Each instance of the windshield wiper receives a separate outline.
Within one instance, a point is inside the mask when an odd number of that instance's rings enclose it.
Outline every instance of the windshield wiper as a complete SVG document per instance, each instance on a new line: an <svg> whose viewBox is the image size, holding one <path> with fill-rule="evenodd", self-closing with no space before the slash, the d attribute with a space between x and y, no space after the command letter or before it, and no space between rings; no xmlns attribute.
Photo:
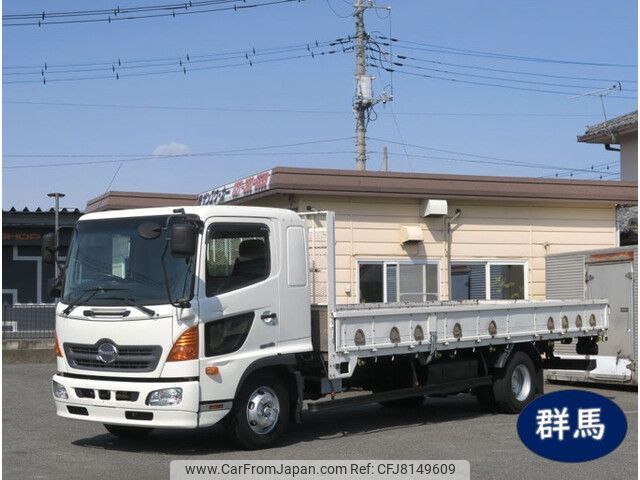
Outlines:
<svg viewBox="0 0 640 480"><path fill-rule="evenodd" d="M130 297L120 296L116 296L114 297L105 297L105 299L118 300L122 300L127 304L138 309L144 313L151 317L155 316L156 312L149 308L142 305Z"/></svg>
<svg viewBox="0 0 640 480"><path fill-rule="evenodd" d="M101 292L114 291L125 290L125 288L107 287L96 287L92 288L83 289L82 291L76 300L70 302L68 306L63 310L63 314L68 315L78 306L85 304L98 293ZM90 294L85 297L86 293Z"/></svg>

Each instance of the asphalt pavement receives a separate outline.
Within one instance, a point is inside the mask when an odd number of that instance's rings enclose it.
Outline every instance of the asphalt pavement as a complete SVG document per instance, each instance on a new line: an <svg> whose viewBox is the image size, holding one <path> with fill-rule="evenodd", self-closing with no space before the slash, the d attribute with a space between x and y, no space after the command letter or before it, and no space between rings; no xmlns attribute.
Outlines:
<svg viewBox="0 0 640 480"><path fill-rule="evenodd" d="M2 449L3 477L9 479L169 479L169 462L175 459L221 460L242 459L465 459L471 462L472 479L508 479L583 480L587 478L616 480L636 479L638 474L638 408L636 391L597 388L589 389L616 402L626 414L629 427L626 439L614 452L603 458L582 464L565 464L542 459L528 450L517 437L515 415L489 415L481 412L473 396L461 395L445 398L430 398L421 409L387 409L376 405L339 409L331 412L305 413L303 425L292 425L283 443L277 448L251 452L236 450L228 441L223 428L216 426L196 431L158 430L139 443L122 441L107 433L100 424L62 419L56 416L50 392L50 378L56 368L51 364L3 364L3 428ZM547 384L547 392L567 387Z"/></svg>

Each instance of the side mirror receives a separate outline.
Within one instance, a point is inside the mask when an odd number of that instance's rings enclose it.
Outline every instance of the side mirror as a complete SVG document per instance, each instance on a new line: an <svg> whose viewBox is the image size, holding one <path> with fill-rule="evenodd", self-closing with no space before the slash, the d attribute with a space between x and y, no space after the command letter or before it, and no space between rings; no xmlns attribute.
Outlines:
<svg viewBox="0 0 640 480"><path fill-rule="evenodd" d="M44 264L55 264L56 260L56 248L55 233L48 233L42 236L41 254Z"/></svg>
<svg viewBox="0 0 640 480"><path fill-rule="evenodd" d="M62 277L56 278L50 278L47 283L47 288L49 296L55 298L60 298L62 294Z"/></svg>
<svg viewBox="0 0 640 480"><path fill-rule="evenodd" d="M194 223L176 223L170 226L170 248L172 256L179 257L183 257L187 258L192 256L196 253L197 247L198 233L199 229Z"/></svg>

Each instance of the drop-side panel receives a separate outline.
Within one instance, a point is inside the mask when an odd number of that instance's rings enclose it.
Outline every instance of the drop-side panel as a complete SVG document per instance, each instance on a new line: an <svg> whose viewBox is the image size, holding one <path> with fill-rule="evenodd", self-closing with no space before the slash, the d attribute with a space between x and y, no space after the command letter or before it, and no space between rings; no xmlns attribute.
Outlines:
<svg viewBox="0 0 640 480"><path fill-rule="evenodd" d="M336 363L330 371L330 378L349 377L358 358L422 352L430 352L483 346L603 335L608 325L608 304L603 300L571 301L553 300L548 301L528 301L498 302L484 301L472 302L405 305L376 304L364 308L340 307L331 315L335 328L335 343L329 345L329 357ZM342 363L349 363L348 373L338 367Z"/></svg>

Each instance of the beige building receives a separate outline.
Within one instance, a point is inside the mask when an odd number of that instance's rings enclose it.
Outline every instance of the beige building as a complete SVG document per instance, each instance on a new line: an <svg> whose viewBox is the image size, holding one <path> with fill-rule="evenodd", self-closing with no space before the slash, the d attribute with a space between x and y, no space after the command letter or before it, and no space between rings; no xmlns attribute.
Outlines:
<svg viewBox="0 0 640 480"><path fill-rule="evenodd" d="M616 207L620 204L637 204L637 183L613 181L545 180L532 178L475 176L290 168L280 167L248 177L197 195L127 192L109 192L88 202L87 211L174 205L213 204L241 204L287 208L302 212L330 210L336 212L337 294L340 303L442 300L453 299L542 299L545 293L545 255L618 246Z"/></svg>
<svg viewBox="0 0 640 480"><path fill-rule="evenodd" d="M454 299L541 299L545 291L545 255L573 251L617 246L616 205L637 203L637 182L592 181L378 172L289 168L275 168L196 195L181 195L133 192L109 192L88 202L87 211L188 204L243 204L288 208L301 212L331 210L336 212L337 294L341 303L441 300Z"/></svg>
<svg viewBox="0 0 640 480"><path fill-rule="evenodd" d="M622 115L601 123L588 127L583 135L577 137L579 142L599 144L603 144L608 151L620 151L620 178L624 181L633 181L637 182L638 176L638 112L636 111ZM619 147L614 147L611 145L619 145Z"/></svg>
<svg viewBox="0 0 640 480"><path fill-rule="evenodd" d="M588 181L426 174L290 168L276 168L197 195L199 204L243 204L289 208L300 212L331 210L336 213L337 286L338 301L342 303L440 300L455 299L541 299L545 293L545 254L611 247L617 246L616 204L637 203L637 183L627 182Z"/></svg>

